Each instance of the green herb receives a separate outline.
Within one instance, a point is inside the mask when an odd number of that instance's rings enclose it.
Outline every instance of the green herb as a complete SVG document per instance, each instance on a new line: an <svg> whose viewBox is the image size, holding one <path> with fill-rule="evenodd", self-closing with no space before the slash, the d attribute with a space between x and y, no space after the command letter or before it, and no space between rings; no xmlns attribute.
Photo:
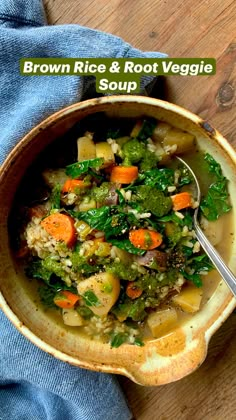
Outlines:
<svg viewBox="0 0 236 420"><path fill-rule="evenodd" d="M26 275L30 278L34 278L42 280L51 288L54 290L54 293L61 290L68 290L74 293L76 289L72 286L71 287L67 286L65 282L61 280L60 276L58 274L61 274L61 272L57 272L57 274L55 272L60 267L55 268L54 263L61 264L54 261L51 266L48 260L52 257L47 257L47 259L43 260L40 259L34 260L29 264L25 271L26 271ZM47 260L46 262L45 264L45 260ZM64 270L63 273L64 275Z"/></svg>
<svg viewBox="0 0 236 420"><path fill-rule="evenodd" d="M72 263L72 268L74 272L80 272L86 275L92 274L98 272L99 270L99 266L93 262L93 264L89 264L86 257L80 255L78 251L74 251L72 254L70 259Z"/></svg>
<svg viewBox="0 0 236 420"><path fill-rule="evenodd" d="M128 335L127 333L118 333L113 335L112 335L111 339L110 344L112 348L117 348L121 346L121 345L127 341Z"/></svg>
<svg viewBox="0 0 236 420"><path fill-rule="evenodd" d="M135 195L132 196L133 200L138 202L142 208L143 211L150 211L154 216L161 217L167 214L171 210L172 206L172 201L170 197L166 197L163 192L153 187L146 185L142 185L135 188Z"/></svg>
<svg viewBox="0 0 236 420"><path fill-rule="evenodd" d="M88 307L84 306L78 306L77 305L76 310L83 318L87 320L91 318L94 314L93 313Z"/></svg>
<svg viewBox="0 0 236 420"><path fill-rule="evenodd" d="M158 190L162 191L166 191L169 186L173 186L174 184L174 170L172 169L167 168L159 169L157 168L144 172L143 176L144 175L145 176L144 180L144 184L152 187L156 187Z"/></svg>
<svg viewBox="0 0 236 420"><path fill-rule="evenodd" d="M139 255L144 255L146 251L135 247L128 239L115 239L111 238L107 241L110 243L111 243L119 248L124 250L132 254Z"/></svg>
<svg viewBox="0 0 236 420"><path fill-rule="evenodd" d="M194 283L196 287L202 287L202 280L200 275L198 274L190 274L185 271L181 271L182 275L183 273L184 278L188 280L193 282Z"/></svg>
<svg viewBox="0 0 236 420"><path fill-rule="evenodd" d="M206 254L201 255L193 258L187 261L187 264L186 269L182 271L183 276L188 280L192 281L197 287L201 287L202 285L201 273L203 272L207 273L215 267L213 265ZM190 269L191 271L195 271L191 274L190 275L188 271L185 271Z"/></svg>
<svg viewBox="0 0 236 420"><path fill-rule="evenodd" d="M131 268L130 264L125 264L125 263L121 261L117 262L115 261L110 264L106 266L106 271L109 272L110 272L118 277L123 280L132 281L134 281L137 277L139 273L138 272L138 271Z"/></svg>
<svg viewBox="0 0 236 420"><path fill-rule="evenodd" d="M47 283L49 283L52 273L52 272L42 266L42 260L33 260L28 266L25 271L28 278L35 278L44 280Z"/></svg>
<svg viewBox="0 0 236 420"><path fill-rule="evenodd" d="M148 315L145 311L145 303L143 299L142 298L138 298L133 301L127 298L123 303L120 303L116 305L115 306L112 310L112 312L118 319L123 321L127 319L127 318L131 318L134 321L142 321Z"/></svg>
<svg viewBox="0 0 236 420"><path fill-rule="evenodd" d="M140 338L136 337L134 341L134 345L140 346L140 347L144 346L144 343L143 342Z"/></svg>
<svg viewBox="0 0 236 420"><path fill-rule="evenodd" d="M212 156L207 153L204 158L207 163L209 167L209 171L214 174L215 180L210 186L206 195L201 202L200 206L201 210L206 218L211 221L217 220L221 215L230 211L232 207L229 203L229 194L227 188L228 181L226 177L223 176L222 171L220 165L216 162Z"/></svg>
<svg viewBox="0 0 236 420"><path fill-rule="evenodd" d="M98 298L92 290L87 290L82 296L87 306L95 306L97 307L101 305L101 304Z"/></svg>
<svg viewBox="0 0 236 420"><path fill-rule="evenodd" d="M60 209L60 202L61 192L61 188L60 184L56 184L52 190L50 199L51 205L51 210L58 209Z"/></svg>
<svg viewBox="0 0 236 420"><path fill-rule="evenodd" d="M66 168L66 174L72 178L76 178L83 174L87 173L89 169L94 168L98 169L103 164L104 160L103 158L94 158L96 159L87 160L68 165Z"/></svg>
<svg viewBox="0 0 236 420"><path fill-rule="evenodd" d="M94 187L91 192L91 195L96 201L97 202L104 204L105 200L108 198L110 190L112 184L108 182L104 182L98 187Z"/></svg>
<svg viewBox="0 0 236 420"><path fill-rule="evenodd" d="M146 150L144 155L140 163L140 171L147 171L151 170L156 167L160 159L158 157L155 153L148 150Z"/></svg>
<svg viewBox="0 0 236 420"><path fill-rule="evenodd" d="M40 286L38 289L39 296L41 301L43 305L49 308L56 308L56 306L54 302L55 290L50 287L51 286L43 285L45 286Z"/></svg>
<svg viewBox="0 0 236 420"><path fill-rule="evenodd" d="M62 264L54 259L53 257L48 256L41 262L42 268L43 269L44 269L52 274L54 274L58 277L64 280L67 276L67 274L62 267Z"/></svg>
<svg viewBox="0 0 236 420"><path fill-rule="evenodd" d="M186 167L181 167L180 169L179 167L180 175L178 179L178 187L182 187L182 186L190 184L192 181L193 183L193 179L191 175L191 174Z"/></svg>
<svg viewBox="0 0 236 420"><path fill-rule="evenodd" d="M136 218L131 214L125 213L117 206L104 206L97 209L92 209L85 212L70 212L73 216L80 220L83 220L87 223L94 229L100 230L104 231L107 240L114 236L118 236L123 234L128 231L130 226L136 225L138 222Z"/></svg>
<svg viewBox="0 0 236 420"><path fill-rule="evenodd" d="M137 136L138 139L142 141L146 141L149 137L151 137L155 128L157 124L157 123L156 119L152 118L148 119L144 119L143 122L141 129L139 132L139 134Z"/></svg>
<svg viewBox="0 0 236 420"><path fill-rule="evenodd" d="M193 269L194 269L194 273L196 273L198 274L202 272L206 272L206 273L210 271L214 268L214 266L211 262L206 254L204 254L191 258L192 259L188 261L188 266L190 266L192 270Z"/></svg>
<svg viewBox="0 0 236 420"><path fill-rule="evenodd" d="M121 150L122 152L123 164L129 166L137 163L142 159L144 155L146 150L146 145L141 142L135 138L133 138L127 142L123 145Z"/></svg>
<svg viewBox="0 0 236 420"><path fill-rule="evenodd" d="M119 199L119 203L122 207L125 203L125 199L120 191L117 189L116 192L118 195Z"/></svg>

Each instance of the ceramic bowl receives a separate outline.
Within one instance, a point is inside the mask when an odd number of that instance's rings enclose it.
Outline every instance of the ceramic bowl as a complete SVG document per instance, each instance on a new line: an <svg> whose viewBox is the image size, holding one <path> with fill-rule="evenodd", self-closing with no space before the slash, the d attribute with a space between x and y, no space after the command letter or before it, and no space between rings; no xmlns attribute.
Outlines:
<svg viewBox="0 0 236 420"><path fill-rule="evenodd" d="M18 268L10 251L7 223L15 193L25 171L43 149L58 137L65 133L77 122L87 116L96 112L105 112L108 116L127 117L151 116L169 123L195 135L199 144L212 154L222 166L225 174L230 181L229 188L231 197L236 197L236 154L227 141L213 128L209 124L190 112L173 104L159 100L138 96L111 96L87 101L75 104L54 114L30 131L18 144L10 154L2 166L0 172L0 201L1 205L0 222L0 305L5 314L22 334L43 350L59 359L77 366L98 371L121 374L142 385L160 385L175 381L194 371L205 359L210 338L230 314L236 305L235 300L226 285L221 281L209 300L198 313L171 333L161 338L150 341L143 347L123 345L116 349L111 349L110 345L90 340L75 334L73 329L60 325L35 303L29 292L29 282ZM236 251L236 245L234 241L228 263L232 270L236 272L236 260L233 256ZM233 229L236 232L236 201L232 200L234 216Z"/></svg>

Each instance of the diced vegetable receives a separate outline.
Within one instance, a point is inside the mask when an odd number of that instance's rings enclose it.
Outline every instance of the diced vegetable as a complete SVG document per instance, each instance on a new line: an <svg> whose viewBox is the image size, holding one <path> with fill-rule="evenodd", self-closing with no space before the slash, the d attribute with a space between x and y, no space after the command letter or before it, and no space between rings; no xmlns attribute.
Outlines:
<svg viewBox="0 0 236 420"><path fill-rule="evenodd" d="M42 174L44 179L46 183L49 187L53 188L58 184L62 187L67 179L68 179L68 177L65 172L65 169L60 168L58 169L45 169Z"/></svg>
<svg viewBox="0 0 236 420"><path fill-rule="evenodd" d="M162 235L159 233L155 231L146 229L136 229L138 230L133 230L129 232L129 239L130 241L135 247L146 250L150 250L155 248L161 245L162 241Z"/></svg>
<svg viewBox="0 0 236 420"><path fill-rule="evenodd" d="M171 299L172 303L173 303L179 307L184 311L189 313L193 313L198 311L200 309L201 299L202 301L203 292L202 288L200 288L190 284L182 289L179 294L175 296Z"/></svg>
<svg viewBox="0 0 236 420"><path fill-rule="evenodd" d="M70 309L63 309L62 314L64 324L70 326L82 326L84 323L84 321L81 315L73 308L68 308Z"/></svg>
<svg viewBox="0 0 236 420"><path fill-rule="evenodd" d="M192 206L192 199L190 193L186 192L181 192L181 193L171 196L172 201L173 205L173 209L174 211L178 211Z"/></svg>
<svg viewBox="0 0 236 420"><path fill-rule="evenodd" d="M92 209L96 208L96 202L95 200L91 198L92 199L88 199L86 196L80 203L78 206L78 210L84 212L89 210Z"/></svg>
<svg viewBox="0 0 236 420"><path fill-rule="evenodd" d="M55 305L59 307L64 309L73 308L75 304L79 300L79 296L69 291L65 290L63 290L56 294L55 298L54 296L54 301Z"/></svg>
<svg viewBox="0 0 236 420"><path fill-rule="evenodd" d="M78 190L85 187L86 187L86 183L82 180L74 179L67 179L62 188L62 193L75 192L76 192L77 188Z"/></svg>
<svg viewBox="0 0 236 420"><path fill-rule="evenodd" d="M142 292L142 288L141 290L136 284L135 286L135 282L129 282L126 288L126 292L127 296L131 298L131 299L135 299L141 296Z"/></svg>
<svg viewBox="0 0 236 420"><path fill-rule="evenodd" d="M102 317L103 316L107 315L112 306L114 305L118 298L120 291L120 283L119 279L110 273L103 272L94 275L85 280L81 281L78 285L78 292L84 299L87 306L91 309L94 314Z"/></svg>
<svg viewBox="0 0 236 420"><path fill-rule="evenodd" d="M130 136L134 138L137 137L138 137L139 134L142 128L143 124L143 120L138 120L132 130L130 134Z"/></svg>
<svg viewBox="0 0 236 420"><path fill-rule="evenodd" d="M102 166L104 168L105 168L113 164L114 164L115 160L114 154L112 150L111 145L106 142L101 142L96 144L96 157L99 158L103 158L104 162Z"/></svg>
<svg viewBox="0 0 236 420"><path fill-rule="evenodd" d="M92 134L87 132L84 137L80 137L77 141L77 145L78 153L77 159L79 162L81 161L93 159L96 157L96 149L95 144L93 141L93 136Z"/></svg>
<svg viewBox="0 0 236 420"><path fill-rule="evenodd" d="M87 236L92 230L90 226L85 222L81 220L79 220L75 222L75 227L80 239L83 241L85 241Z"/></svg>
<svg viewBox="0 0 236 420"><path fill-rule="evenodd" d="M185 153L189 151L194 147L195 137L191 134L183 131L177 128L173 128L167 132L165 136L163 141L163 145L164 147L177 145L177 148L175 153L180 154Z"/></svg>
<svg viewBox="0 0 236 420"><path fill-rule="evenodd" d="M147 323L149 327L154 338L157 338L162 336L168 333L176 326L177 322L177 313L175 309L173 308L168 308L166 309L160 310L150 314L147 319Z"/></svg>
<svg viewBox="0 0 236 420"><path fill-rule="evenodd" d="M70 216L60 213L53 213L41 221L41 225L52 237L58 241L63 241L66 245L70 247L73 246L76 240L76 235L77 237L76 230L74 225L74 221Z"/></svg>
<svg viewBox="0 0 236 420"><path fill-rule="evenodd" d="M116 166L112 168L111 175L111 179L110 177L111 182L121 183L122 184L128 184L133 182L137 179L138 175L138 167L134 166Z"/></svg>
<svg viewBox="0 0 236 420"><path fill-rule="evenodd" d="M158 122L153 132L151 137L155 142L159 142L163 141L163 140L167 134L171 129L171 127L168 123L162 122Z"/></svg>

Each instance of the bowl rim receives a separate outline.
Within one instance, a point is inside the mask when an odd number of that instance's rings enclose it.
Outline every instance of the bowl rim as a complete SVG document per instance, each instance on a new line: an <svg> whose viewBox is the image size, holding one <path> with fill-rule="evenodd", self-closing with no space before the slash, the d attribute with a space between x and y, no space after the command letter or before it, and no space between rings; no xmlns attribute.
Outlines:
<svg viewBox="0 0 236 420"><path fill-rule="evenodd" d="M34 127L21 139L8 155L0 168L0 177L8 168L12 160L17 154L19 148L26 145L36 136L38 132L46 129L52 125L61 118L74 112L99 105L99 104L136 102L148 105L160 107L175 113L190 120L199 126L205 131L207 135L216 138L217 142L226 152L230 157L236 167L236 152L227 140L214 128L209 123L190 111L178 105L165 101L159 99L136 95L115 95L113 96L108 96L91 99L81 102L77 102L54 113L49 116ZM20 321L6 301L0 290L0 307L8 318L17 329L21 333L34 344L42 350L63 361L79 367L102 372L121 374L142 385L144 384L138 381L134 374L126 368L109 366L102 363L87 362L78 358L65 353L52 346L41 339ZM227 302L227 305L215 321L204 330L205 336L205 347L200 364L204 361L207 353L207 347L212 336L232 312L236 306L236 301L230 292ZM198 364L190 371L180 376L165 382L157 383L159 385L177 380L188 374L193 372L200 365ZM154 386L154 383L149 384Z"/></svg>

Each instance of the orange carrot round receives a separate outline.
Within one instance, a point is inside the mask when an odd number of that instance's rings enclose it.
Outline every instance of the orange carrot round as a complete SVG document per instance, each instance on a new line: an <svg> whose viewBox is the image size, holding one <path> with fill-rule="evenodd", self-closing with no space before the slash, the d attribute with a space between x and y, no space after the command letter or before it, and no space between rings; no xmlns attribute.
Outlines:
<svg viewBox="0 0 236 420"><path fill-rule="evenodd" d="M79 296L69 291L65 291L60 291L54 298L54 302L58 307L66 309L73 308L75 304L79 299Z"/></svg>
<svg viewBox="0 0 236 420"><path fill-rule="evenodd" d="M41 221L41 225L52 237L58 241L62 241L66 243L66 245L70 247L73 246L76 240L76 230L74 224L74 220L69 216L64 214L58 213L53 213Z"/></svg>
<svg viewBox="0 0 236 420"><path fill-rule="evenodd" d="M64 184L62 188L62 193L74 192L77 188L78 189L85 187L85 184L83 180L73 179L67 179Z"/></svg>
<svg viewBox="0 0 236 420"><path fill-rule="evenodd" d="M136 229L138 230L133 230L129 232L129 239L132 244L136 247L145 250L150 250L155 248L162 244L162 235L158 232L147 229Z"/></svg>
<svg viewBox="0 0 236 420"><path fill-rule="evenodd" d="M138 167L134 166L116 166L112 168L111 173L110 181L113 182L124 184L128 184L136 180L138 176Z"/></svg>
<svg viewBox="0 0 236 420"><path fill-rule="evenodd" d="M181 193L171 196L172 201L173 205L173 210L176 211L181 210L192 206L192 201L191 196L189 192L181 192Z"/></svg>
<svg viewBox="0 0 236 420"><path fill-rule="evenodd" d="M133 283L135 282L129 282L126 288L126 292L127 296L131 298L131 299L135 299L141 296L142 292L142 290Z"/></svg>

